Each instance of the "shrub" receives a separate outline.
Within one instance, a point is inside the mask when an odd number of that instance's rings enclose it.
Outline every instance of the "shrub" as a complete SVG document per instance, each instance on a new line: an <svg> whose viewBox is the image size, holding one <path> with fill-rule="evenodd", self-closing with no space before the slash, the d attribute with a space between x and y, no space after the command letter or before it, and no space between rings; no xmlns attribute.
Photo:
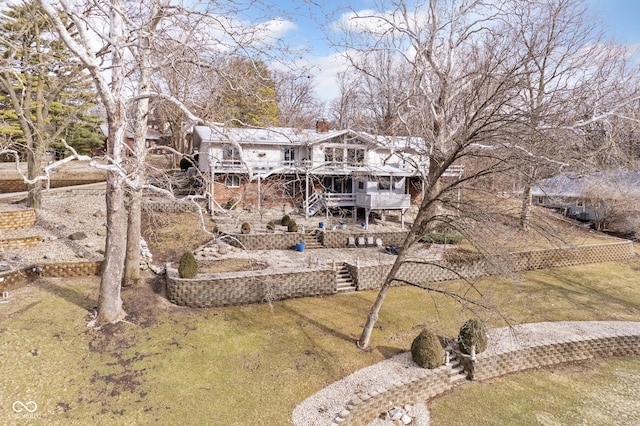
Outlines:
<svg viewBox="0 0 640 426"><path fill-rule="evenodd" d="M281 225L284 226L289 226L290 221L291 223L291 219L288 215L284 215L281 220Z"/></svg>
<svg viewBox="0 0 640 426"><path fill-rule="evenodd" d="M249 234L251 231L251 226L248 222L244 222L241 226L241 233L244 234Z"/></svg>
<svg viewBox="0 0 640 426"><path fill-rule="evenodd" d="M234 198L230 198L226 203L225 205L225 209L228 210L232 210L236 208L237 202Z"/></svg>
<svg viewBox="0 0 640 426"><path fill-rule="evenodd" d="M198 271L198 265L196 260L192 252L188 251L182 255L180 259L178 269L179 276L182 278L194 278Z"/></svg>
<svg viewBox="0 0 640 426"><path fill-rule="evenodd" d="M411 347L412 360L418 365L423 368L433 369L443 365L445 353L443 348L436 334L427 329L423 329L419 335L413 340Z"/></svg>
<svg viewBox="0 0 640 426"><path fill-rule="evenodd" d="M274 231L276 225L274 221L269 221L266 226L266 229L272 231Z"/></svg>
<svg viewBox="0 0 640 426"><path fill-rule="evenodd" d="M291 219L288 223L287 228L288 228L288 232L298 232L298 226L296 222L292 220Z"/></svg>
<svg viewBox="0 0 640 426"><path fill-rule="evenodd" d="M487 340L486 331L482 323L476 319L469 319L460 329L458 339L459 343L459 347L462 352L467 354L471 354L471 347L475 345L476 353L480 353L486 350L487 346Z"/></svg>
<svg viewBox="0 0 640 426"><path fill-rule="evenodd" d="M435 232L437 233L429 233L422 236L419 239L420 242L434 244L457 244L461 242L462 236L456 234Z"/></svg>

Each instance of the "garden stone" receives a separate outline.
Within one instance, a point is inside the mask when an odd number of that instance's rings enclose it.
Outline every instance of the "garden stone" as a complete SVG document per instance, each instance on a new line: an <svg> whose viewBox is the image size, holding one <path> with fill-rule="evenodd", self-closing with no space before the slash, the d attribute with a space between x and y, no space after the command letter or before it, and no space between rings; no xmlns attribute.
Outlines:
<svg viewBox="0 0 640 426"><path fill-rule="evenodd" d="M56 226L56 229L60 231L65 230L67 228L66 225L62 224Z"/></svg>
<svg viewBox="0 0 640 426"><path fill-rule="evenodd" d="M107 232L106 229L100 229L98 230L97 230L96 234L99 236L106 236Z"/></svg>
<svg viewBox="0 0 640 426"><path fill-rule="evenodd" d="M0 272L2 272L7 271L11 269L9 265L8 264L3 262L4 263L0 263Z"/></svg>
<svg viewBox="0 0 640 426"><path fill-rule="evenodd" d="M72 234L68 236L68 238L75 241L78 240L86 239L87 237L87 235L83 232L76 232Z"/></svg>

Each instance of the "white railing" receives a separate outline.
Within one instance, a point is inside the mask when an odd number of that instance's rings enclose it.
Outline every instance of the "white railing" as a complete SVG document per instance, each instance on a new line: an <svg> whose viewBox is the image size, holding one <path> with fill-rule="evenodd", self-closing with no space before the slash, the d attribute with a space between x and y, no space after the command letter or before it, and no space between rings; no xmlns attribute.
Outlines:
<svg viewBox="0 0 640 426"><path fill-rule="evenodd" d="M410 194L377 193L373 194L357 193L356 196L355 205L358 207L373 209L391 209L410 208Z"/></svg>

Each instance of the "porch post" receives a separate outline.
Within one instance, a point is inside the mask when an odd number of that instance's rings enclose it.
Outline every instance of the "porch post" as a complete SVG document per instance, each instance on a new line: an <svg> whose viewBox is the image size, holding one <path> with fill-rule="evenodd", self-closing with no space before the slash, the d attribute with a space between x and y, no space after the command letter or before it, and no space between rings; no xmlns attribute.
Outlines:
<svg viewBox="0 0 640 426"><path fill-rule="evenodd" d="M405 209L401 209L401 229L404 229L404 221Z"/></svg>
<svg viewBox="0 0 640 426"><path fill-rule="evenodd" d="M261 176L262 175L258 174L258 196L258 211L262 210L261 209Z"/></svg>
<svg viewBox="0 0 640 426"><path fill-rule="evenodd" d="M214 186L215 177L214 164L210 162L209 167L210 171L209 194L208 202L210 213L212 217L214 216L215 200L215 184Z"/></svg>
<svg viewBox="0 0 640 426"><path fill-rule="evenodd" d="M309 176L308 169L305 169L305 218L308 219L309 217Z"/></svg>

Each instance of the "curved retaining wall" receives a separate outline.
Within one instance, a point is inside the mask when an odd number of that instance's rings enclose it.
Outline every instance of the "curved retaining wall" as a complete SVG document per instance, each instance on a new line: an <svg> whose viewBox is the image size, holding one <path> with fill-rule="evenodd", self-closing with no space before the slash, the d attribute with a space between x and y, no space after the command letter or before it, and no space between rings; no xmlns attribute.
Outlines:
<svg viewBox="0 0 640 426"><path fill-rule="evenodd" d="M186 279L180 278L178 272L167 265L166 281L167 297L170 301L178 305L198 308L257 303L300 297L328 295L336 293L337 287L335 273L332 269L300 270L295 270L279 273L275 273L267 271L250 271L234 273L214 274L202 274L193 279Z"/></svg>
<svg viewBox="0 0 640 426"><path fill-rule="evenodd" d="M631 325L631 330L621 331L605 331L589 336L575 336L567 339L523 346L516 350L507 350L497 353L480 353L473 364L472 379L477 380L484 380L519 371L569 362L608 357L640 356L640 323L623 323ZM360 394L348 402L345 409L335 417L334 424L360 426L367 425L382 413L394 407L426 401L454 387L449 380L452 374L450 366L444 366L431 370L424 370L417 376L394 385L387 389L378 389Z"/></svg>

